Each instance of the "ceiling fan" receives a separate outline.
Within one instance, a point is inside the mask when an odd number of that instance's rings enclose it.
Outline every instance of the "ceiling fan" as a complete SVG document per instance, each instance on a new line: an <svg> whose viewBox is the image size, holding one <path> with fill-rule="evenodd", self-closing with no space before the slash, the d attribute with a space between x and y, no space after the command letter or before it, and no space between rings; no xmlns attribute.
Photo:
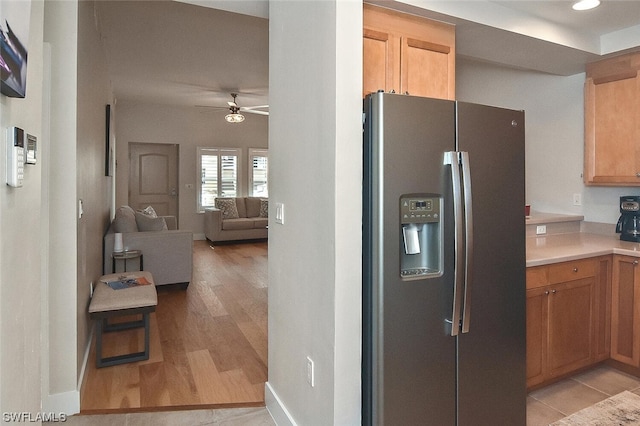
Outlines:
<svg viewBox="0 0 640 426"><path fill-rule="evenodd" d="M236 99L238 95L237 93L231 93L233 100L227 102L229 109L230 113L225 116L225 120L230 123L238 123L244 121L245 117L240 113L243 112L261 115L269 115L269 111L265 111L268 107L268 105L263 105L247 107L241 107L237 104Z"/></svg>

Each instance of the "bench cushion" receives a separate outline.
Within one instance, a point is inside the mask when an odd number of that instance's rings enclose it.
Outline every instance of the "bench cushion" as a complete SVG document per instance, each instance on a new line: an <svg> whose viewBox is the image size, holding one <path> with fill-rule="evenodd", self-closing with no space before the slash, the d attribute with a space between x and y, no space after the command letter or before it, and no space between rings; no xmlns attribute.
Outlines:
<svg viewBox="0 0 640 426"><path fill-rule="evenodd" d="M89 313L104 312L152 306L157 306L157 295L153 278L151 273L144 271L132 272L111 274L102 276L95 287L89 308ZM145 277L151 284L145 285L116 290L112 289L106 282L120 279L124 277L131 278Z"/></svg>

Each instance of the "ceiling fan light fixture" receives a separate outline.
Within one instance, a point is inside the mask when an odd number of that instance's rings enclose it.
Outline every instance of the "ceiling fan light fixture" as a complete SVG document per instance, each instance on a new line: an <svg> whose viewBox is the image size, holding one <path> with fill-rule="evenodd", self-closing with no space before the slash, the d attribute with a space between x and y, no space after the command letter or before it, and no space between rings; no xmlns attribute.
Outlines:
<svg viewBox="0 0 640 426"><path fill-rule="evenodd" d="M572 7L573 9L578 11L589 10L594 8L600 5L600 0L581 0L576 2L575 2Z"/></svg>
<svg viewBox="0 0 640 426"><path fill-rule="evenodd" d="M225 120L230 123L239 123L243 121L244 121L245 117L241 114L236 112L228 114L225 116Z"/></svg>

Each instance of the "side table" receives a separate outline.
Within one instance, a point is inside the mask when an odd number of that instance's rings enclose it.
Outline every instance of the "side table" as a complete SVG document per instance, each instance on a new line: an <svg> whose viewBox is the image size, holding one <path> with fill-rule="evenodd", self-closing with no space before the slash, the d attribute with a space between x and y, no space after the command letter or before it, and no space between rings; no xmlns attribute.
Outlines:
<svg viewBox="0 0 640 426"><path fill-rule="evenodd" d="M139 259L138 263L139 265L139 271L144 271L143 262L143 255L141 250L127 250L120 252L112 252L112 272L116 274L116 261L122 260L124 269L120 272L127 272L127 261L133 259Z"/></svg>

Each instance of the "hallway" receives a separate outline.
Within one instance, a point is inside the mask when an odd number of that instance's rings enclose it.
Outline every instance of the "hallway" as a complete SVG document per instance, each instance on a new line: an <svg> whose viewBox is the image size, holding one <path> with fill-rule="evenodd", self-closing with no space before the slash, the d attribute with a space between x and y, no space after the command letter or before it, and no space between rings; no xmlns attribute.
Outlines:
<svg viewBox="0 0 640 426"><path fill-rule="evenodd" d="M196 408L264 406L264 384L267 379L267 242L216 245L213 250L206 241L194 241L193 281L185 292L176 288L158 288L158 304L156 312L151 315L150 360L99 369L95 368L95 338L92 343L81 400L81 413L123 413L139 411ZM142 329L106 334L103 339L104 355L108 356L139 350L142 344Z"/></svg>

